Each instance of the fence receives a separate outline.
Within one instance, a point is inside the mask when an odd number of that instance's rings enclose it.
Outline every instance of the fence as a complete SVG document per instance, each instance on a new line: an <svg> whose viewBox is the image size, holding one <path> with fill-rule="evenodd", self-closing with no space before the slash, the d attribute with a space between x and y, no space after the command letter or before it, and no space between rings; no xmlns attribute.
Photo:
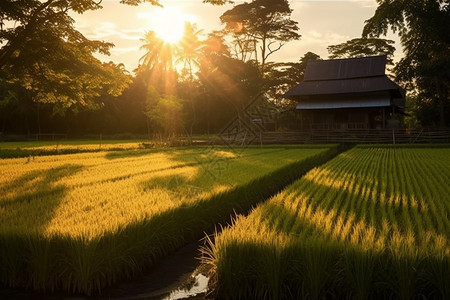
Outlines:
<svg viewBox="0 0 450 300"><path fill-rule="evenodd" d="M379 143L386 144L441 143L450 143L450 130L417 130L395 129L376 130L374 129L367 129L363 130L316 130L300 131L278 132L263 132L260 137L255 143L266 144L309 143L359 143L372 144Z"/></svg>

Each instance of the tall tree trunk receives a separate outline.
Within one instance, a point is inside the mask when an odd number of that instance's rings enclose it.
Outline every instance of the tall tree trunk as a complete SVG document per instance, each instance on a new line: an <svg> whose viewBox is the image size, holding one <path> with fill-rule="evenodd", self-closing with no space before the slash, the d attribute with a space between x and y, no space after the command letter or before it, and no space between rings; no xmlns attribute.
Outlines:
<svg viewBox="0 0 450 300"><path fill-rule="evenodd" d="M28 118L27 114L25 114L25 124L28 137L30 134L31 134L29 125Z"/></svg>
<svg viewBox="0 0 450 300"><path fill-rule="evenodd" d="M6 116L4 113L2 120L2 134L5 134L6 130L5 132L6 126Z"/></svg>
<svg viewBox="0 0 450 300"><path fill-rule="evenodd" d="M147 131L148 139L151 140L150 132L150 128L149 119L146 115L146 119Z"/></svg>
<svg viewBox="0 0 450 300"><path fill-rule="evenodd" d="M38 101L37 106L37 119L38 131L38 135L42 134L41 133L41 125L40 110L40 104Z"/></svg>

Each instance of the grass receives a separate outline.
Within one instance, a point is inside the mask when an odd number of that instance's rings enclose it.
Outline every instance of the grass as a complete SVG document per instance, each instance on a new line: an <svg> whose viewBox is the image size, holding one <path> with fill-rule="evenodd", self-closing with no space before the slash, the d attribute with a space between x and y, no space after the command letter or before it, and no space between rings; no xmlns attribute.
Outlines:
<svg viewBox="0 0 450 300"><path fill-rule="evenodd" d="M214 294L216 298L250 298L279 299L302 298L348 298L367 299L390 298L406 299L421 298L450 299L450 222L448 217L450 213L450 151L446 148L377 147L371 148L363 146L355 148L308 172L305 176L265 203L259 206L247 217L238 216L232 226L222 231L204 250L204 262L212 267Z"/></svg>
<svg viewBox="0 0 450 300"><path fill-rule="evenodd" d="M234 211L243 212L278 191L311 168L337 154L338 147L280 147L250 148L241 153L235 153L224 148L198 148L170 149L163 151L148 150L86 153L28 158L6 159L0 160L0 204L0 283L12 287L26 287L41 291L63 290L76 293L93 294L122 279L134 276L158 263L159 259L188 242L197 239L220 222L226 223Z"/></svg>

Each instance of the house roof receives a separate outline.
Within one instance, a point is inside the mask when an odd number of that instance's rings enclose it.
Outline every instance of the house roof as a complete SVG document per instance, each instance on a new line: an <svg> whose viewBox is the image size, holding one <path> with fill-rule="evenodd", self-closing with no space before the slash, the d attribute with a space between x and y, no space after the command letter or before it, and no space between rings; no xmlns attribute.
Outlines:
<svg viewBox="0 0 450 300"><path fill-rule="evenodd" d="M403 98L403 94L402 89L385 75L376 77L356 78L349 79L333 80L311 81L304 81L291 89L285 94L285 97L294 99L300 96L323 95L339 94L362 93L388 91L392 91L394 98Z"/></svg>
<svg viewBox="0 0 450 300"><path fill-rule="evenodd" d="M362 96L360 96L353 94L346 94L335 97L325 97L321 96L311 97L308 99L303 99L299 101L296 107L298 109L319 109L352 108L375 107L383 107L390 106L390 96L386 93L374 94L367 94L363 96L364 100L365 101L361 101Z"/></svg>
<svg viewBox="0 0 450 300"><path fill-rule="evenodd" d="M305 97L322 95L357 94L363 95L370 93L388 92L394 98L404 98L404 90L391 80L385 74L386 56L369 57L345 59L310 61L307 65L303 82L289 90L284 96L287 98L299 100Z"/></svg>
<svg viewBox="0 0 450 300"><path fill-rule="evenodd" d="M307 65L304 78L304 81L337 80L356 78L364 78L378 76L385 76L386 56L374 56L372 57L368 57L345 59L323 60L310 61Z"/></svg>

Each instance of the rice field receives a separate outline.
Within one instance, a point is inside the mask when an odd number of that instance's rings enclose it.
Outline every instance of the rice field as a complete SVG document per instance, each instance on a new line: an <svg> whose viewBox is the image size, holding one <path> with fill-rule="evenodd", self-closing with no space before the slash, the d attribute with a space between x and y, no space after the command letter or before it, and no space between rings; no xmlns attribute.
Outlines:
<svg viewBox="0 0 450 300"><path fill-rule="evenodd" d="M385 299L389 298L402 299L424 298L435 299L450 299L450 148L412 148L378 147L372 148L360 146L343 153L321 166L311 170L302 178L266 202L256 207L248 217L238 216L231 227L224 229L204 250L203 262L212 266L212 284L216 298L236 299L259 298L263 299L328 298Z"/></svg>
<svg viewBox="0 0 450 300"><path fill-rule="evenodd" d="M134 150L148 147L155 143L150 141L130 140L92 140L88 141L84 140L77 141L71 140L62 140L60 141L38 141L16 142L0 142L0 158L16 158L27 157L31 159L37 156L43 156L67 154L93 152L110 151Z"/></svg>
<svg viewBox="0 0 450 300"><path fill-rule="evenodd" d="M226 222L234 211L242 212L269 196L315 165L322 163L338 152L337 148L329 146L313 147L283 147L249 148L238 154L225 148L205 149L201 148L171 149L163 151L148 150L84 153L0 160L0 282L4 285L14 287L26 287L42 291L64 290L70 292L91 294L124 278L129 278L156 264L159 259L184 244L201 236L219 222Z"/></svg>

